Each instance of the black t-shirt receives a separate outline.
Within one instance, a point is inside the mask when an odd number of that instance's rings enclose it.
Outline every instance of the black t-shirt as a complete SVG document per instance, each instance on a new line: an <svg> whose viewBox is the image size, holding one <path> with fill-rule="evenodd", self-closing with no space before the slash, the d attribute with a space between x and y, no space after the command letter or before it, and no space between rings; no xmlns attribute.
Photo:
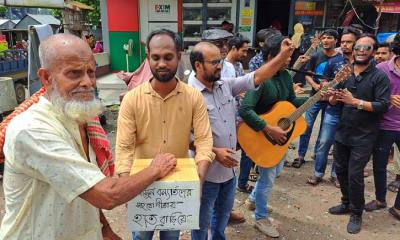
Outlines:
<svg viewBox="0 0 400 240"><path fill-rule="evenodd" d="M329 59L330 59L336 56L337 55L332 56L328 57L330 56L325 55L323 51L318 51L312 55L305 69L308 71L314 72L316 74L320 75L324 75L325 69L328 63ZM313 79L316 83L320 83L321 81L322 80L314 77ZM311 95L311 96L315 94L317 92L313 89L312 88Z"/></svg>
<svg viewBox="0 0 400 240"><path fill-rule="evenodd" d="M335 136L335 140L345 145L353 146L366 145L372 145L375 141L379 128L378 123L383 113L387 111L389 105L390 93L390 81L384 72L378 69L371 63L368 68L357 77L353 74L343 82L338 85L338 88L347 88L355 98L371 102L373 110L373 112L357 109L357 107L344 104L342 111L341 118Z"/></svg>

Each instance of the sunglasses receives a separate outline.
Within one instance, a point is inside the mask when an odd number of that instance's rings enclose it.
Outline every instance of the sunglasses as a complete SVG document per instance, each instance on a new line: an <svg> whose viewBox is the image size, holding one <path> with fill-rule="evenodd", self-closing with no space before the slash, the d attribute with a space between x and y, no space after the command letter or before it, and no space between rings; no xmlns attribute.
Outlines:
<svg viewBox="0 0 400 240"><path fill-rule="evenodd" d="M206 62L212 64L213 66L222 65L224 60L225 59L218 59L210 61L206 60L203 62Z"/></svg>
<svg viewBox="0 0 400 240"><path fill-rule="evenodd" d="M374 48L370 45L355 45L354 48L355 51L370 51Z"/></svg>

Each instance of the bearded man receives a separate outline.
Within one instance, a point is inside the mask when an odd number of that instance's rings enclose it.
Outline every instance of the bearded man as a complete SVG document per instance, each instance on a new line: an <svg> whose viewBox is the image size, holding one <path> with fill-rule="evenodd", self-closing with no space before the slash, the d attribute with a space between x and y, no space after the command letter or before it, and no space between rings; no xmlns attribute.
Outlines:
<svg viewBox="0 0 400 240"><path fill-rule="evenodd" d="M37 71L45 90L37 94L39 100L23 113L13 118L7 128L4 148L5 162L4 183L5 207L6 211L0 230L0 239L47 239L54 240L77 239L86 240L121 239L113 233L100 209L111 209L132 199L156 180L170 172L176 164L176 158L171 154L161 154L155 157L151 165L136 175L119 178L111 178L113 171L110 151L101 152L104 146L109 147L105 134L99 125L93 124L92 119L102 111L103 106L95 97L95 61L91 50L84 40L68 34L56 34L43 41L39 48L39 54L42 67Z"/></svg>
<svg viewBox="0 0 400 240"><path fill-rule="evenodd" d="M338 102L342 102L341 118L336 130L333 155L336 166L336 171L339 182L342 195L340 204L329 209L329 213L336 215L347 214L351 214L347 227L347 232L351 234L356 234L361 231L362 223L362 214L364 210L365 201L364 196L364 180L363 171L370 158L376 140L379 132L379 122L383 114L388 110L390 95L390 81L384 72L376 68L372 61L376 49L377 43L375 36L364 33L356 42L353 48L353 74L346 79L346 81L340 83L329 100L330 104L334 105Z"/></svg>
<svg viewBox="0 0 400 240"><path fill-rule="evenodd" d="M212 150L213 142L206 104L200 92L178 80L175 76L180 58L181 41L178 35L170 30L160 29L150 33L147 39L147 56L152 74L153 75L149 81L140 85L126 94L122 102L118 118L116 149L116 172L121 176L129 175L134 159L151 158L158 153L169 152L180 158L187 158L188 154L191 132L194 132L194 145L196 149L195 159L201 183L203 183L209 167L215 156ZM160 240L179 240L180 231L160 231ZM153 238L154 231L139 231L132 234L134 240L149 240Z"/></svg>
<svg viewBox="0 0 400 240"><path fill-rule="evenodd" d="M208 239L208 225L210 225L211 233L211 239L226 239L225 234L225 230L234 201L236 179L235 167L239 164L233 156L237 144L236 131L236 115L237 110L234 98L242 92L250 89L254 89L263 82L271 79L278 71L282 65L292 54L294 47L290 40L286 39L282 41L279 54L261 67L255 71L238 78L221 78L221 72L223 61L223 57L217 46L209 42L201 42L195 45L190 55L190 61L195 73L193 78L189 77L189 85L200 91L206 102L214 141L213 150L216 156L216 161L213 161L207 174L203 185L200 208L200 229L192 231L191 235L193 240L204 240Z"/></svg>

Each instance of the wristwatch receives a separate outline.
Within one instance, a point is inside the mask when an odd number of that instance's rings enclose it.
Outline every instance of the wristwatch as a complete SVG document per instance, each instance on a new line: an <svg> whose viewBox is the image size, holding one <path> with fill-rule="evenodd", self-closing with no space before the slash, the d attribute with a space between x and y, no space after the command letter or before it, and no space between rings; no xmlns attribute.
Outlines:
<svg viewBox="0 0 400 240"><path fill-rule="evenodd" d="M362 110L364 109L364 101L363 100L359 100L357 107L357 109Z"/></svg>

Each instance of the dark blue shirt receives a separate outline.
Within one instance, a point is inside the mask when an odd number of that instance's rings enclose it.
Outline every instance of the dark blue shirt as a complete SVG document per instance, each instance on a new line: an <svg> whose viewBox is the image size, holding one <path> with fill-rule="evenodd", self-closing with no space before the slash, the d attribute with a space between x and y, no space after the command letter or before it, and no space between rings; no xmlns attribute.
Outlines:
<svg viewBox="0 0 400 240"><path fill-rule="evenodd" d="M324 75L325 69L328 63L329 59L331 59L337 56L338 55L333 56L329 56L325 55L323 51L319 51L317 52L311 56L311 58L307 65L305 69L308 71L314 72L316 74L320 75ZM320 83L322 79L316 78L314 76L313 80L317 83L319 84ZM313 89L312 88L311 95L311 96L315 94L317 92Z"/></svg>
<svg viewBox="0 0 400 240"><path fill-rule="evenodd" d="M328 79L326 80L330 81L333 80L336 75L345 64L347 64L347 60L345 58L342 54L338 54L333 57L329 59L327 64L323 75L327 77ZM325 111L331 115L339 115L342 109L343 105L343 103L339 102L335 105L328 104L328 105Z"/></svg>

